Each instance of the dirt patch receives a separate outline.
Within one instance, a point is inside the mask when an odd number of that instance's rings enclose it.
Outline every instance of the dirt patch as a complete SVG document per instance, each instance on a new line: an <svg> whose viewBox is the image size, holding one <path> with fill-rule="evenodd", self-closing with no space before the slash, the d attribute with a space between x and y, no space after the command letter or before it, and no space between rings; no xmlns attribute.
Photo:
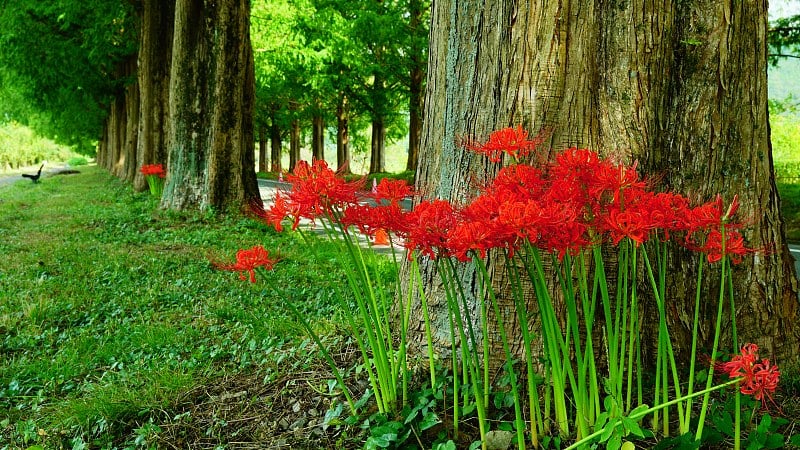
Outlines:
<svg viewBox="0 0 800 450"><path fill-rule="evenodd" d="M346 428L326 424L325 415L333 405L345 403L344 396L328 393L328 381L334 379L329 367L323 365L304 372L290 374L266 384L261 374L239 375L214 380L211 384L200 386L185 394L178 402L178 412L170 417L167 423L158 424L162 431L157 438L158 448L186 449L214 449L223 446L228 449L359 449L364 443L347 435ZM347 382L356 398L362 395L367 382L350 378ZM348 416L347 405L343 404L340 420ZM351 359L353 355L338 355L340 359Z"/></svg>

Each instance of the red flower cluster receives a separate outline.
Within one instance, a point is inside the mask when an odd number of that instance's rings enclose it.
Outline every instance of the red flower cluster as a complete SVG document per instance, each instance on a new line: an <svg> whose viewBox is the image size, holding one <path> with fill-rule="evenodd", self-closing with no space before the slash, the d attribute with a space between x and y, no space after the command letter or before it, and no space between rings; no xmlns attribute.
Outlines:
<svg viewBox="0 0 800 450"><path fill-rule="evenodd" d="M771 364L768 359L763 359L759 360L758 353L758 346L755 344L746 344L741 350L740 354L733 357L731 361L719 364L715 367L718 372L725 373L731 378L742 378L740 390L743 394L750 395L766 404L767 399L771 400L772 394L777 388L780 372L777 366Z"/></svg>
<svg viewBox="0 0 800 450"><path fill-rule="evenodd" d="M305 161L299 161L292 174L288 175L286 180L292 184L292 190L288 192L279 192L276 196L270 210L254 209L254 213L275 227L279 232L282 228L281 223L286 217L292 220L294 230L298 226L301 219L305 218L313 220L319 217L337 220L344 208L358 203L357 193L363 185L363 181L347 182L328 167L325 161L318 160L310 164Z"/></svg>
<svg viewBox="0 0 800 450"><path fill-rule="evenodd" d="M301 218L315 219L320 216L346 228L355 227L372 237L379 229L403 239L411 257L415 251L430 257L453 256L463 261L475 255L483 257L488 250L498 248L513 252L528 244L557 255L576 254L586 247L608 242L616 245L626 238L638 246L650 239L670 239L676 235L684 237L680 241L689 248L704 253L710 262L720 261L726 255L736 263L753 250L746 247L739 231L741 225L733 222L732 217L738 208L738 198L734 197L730 207L724 204L721 198L693 208L688 199L678 194L652 192L638 173L636 164L628 166L600 158L597 153L584 149L570 148L557 155L552 163L540 169L523 163L502 167L494 181L481 188L480 194L466 205L455 205L443 200L422 201L410 213L401 209L399 201L413 193L411 187L401 181L383 180L374 187L372 194L359 192L362 182L348 183L342 179L322 161L300 162L287 180L292 183L292 191L279 193L271 209L255 213L280 231L283 219L291 219L295 228ZM530 140L525 132L519 127L494 132L485 144L466 146L493 159L504 152L515 158L526 155L540 144L541 138Z"/></svg>
<svg viewBox="0 0 800 450"><path fill-rule="evenodd" d="M147 164L142 166L140 170L144 176L156 176L160 178L165 178L166 174L162 164Z"/></svg>
<svg viewBox="0 0 800 450"><path fill-rule="evenodd" d="M249 282L256 283L255 272L256 267L262 267L266 270L272 270L278 259L270 259L268 251L264 247L259 245L248 249L240 249L236 255L236 262L232 264L216 263L212 263L215 268L229 271L240 272L240 279L244 280L248 279L246 275L249 275Z"/></svg>
<svg viewBox="0 0 800 450"><path fill-rule="evenodd" d="M524 130L520 125L515 128L505 128L491 133L488 141L482 144L468 143L467 148L478 153L486 155L492 162L499 162L504 153L516 160L526 157L544 141L544 137L540 134L530 141L528 138L528 132Z"/></svg>

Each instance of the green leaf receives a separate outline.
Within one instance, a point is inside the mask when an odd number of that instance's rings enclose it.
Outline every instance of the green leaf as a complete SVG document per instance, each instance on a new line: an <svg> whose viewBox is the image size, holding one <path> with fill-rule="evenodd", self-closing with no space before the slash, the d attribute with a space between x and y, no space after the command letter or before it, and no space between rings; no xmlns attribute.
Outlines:
<svg viewBox="0 0 800 450"><path fill-rule="evenodd" d="M448 440L447 442L443 443L439 443L435 444L432 450L456 450L457 448L455 444L452 440Z"/></svg>
<svg viewBox="0 0 800 450"><path fill-rule="evenodd" d="M642 438L646 437L643 431L640 427L636 420L635 420L626 417L622 419L623 425L628 432L638 437Z"/></svg>
<svg viewBox="0 0 800 450"><path fill-rule="evenodd" d="M424 415L422 420L420 423L420 429L424 431L442 422L434 412L429 412Z"/></svg>
<svg viewBox="0 0 800 450"><path fill-rule="evenodd" d="M785 439L783 434L777 433L768 435L764 443L764 448L771 449L783 448Z"/></svg>

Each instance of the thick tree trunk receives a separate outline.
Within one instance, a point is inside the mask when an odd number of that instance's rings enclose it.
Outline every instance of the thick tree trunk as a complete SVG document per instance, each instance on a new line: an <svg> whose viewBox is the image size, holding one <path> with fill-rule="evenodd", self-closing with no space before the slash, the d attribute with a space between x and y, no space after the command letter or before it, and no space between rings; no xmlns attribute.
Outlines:
<svg viewBox="0 0 800 450"><path fill-rule="evenodd" d="M742 203L740 214L750 220L746 236L752 247L765 249L736 267L734 279L739 340L758 343L765 354L783 362L797 357L800 342L797 285L783 232L773 174L767 123L766 66L766 4L762 2L723 2L695 0L658 6L642 1L618 3L593 1L586 3L544 1L488 2L473 0L447 0L433 3L428 81L417 188L427 196L449 199L459 203L473 195L475 186L493 177L499 167L463 150L457 143L464 137L483 139L493 130L518 124L533 132L547 128L550 137L544 146L553 152L573 146L589 148L624 162L640 161L642 169L664 188L693 195L699 203L720 193L728 200L737 193ZM669 309L671 335L678 350L687 350L693 299L690 282L696 275L696 260L675 249L670 256ZM702 313L704 344L710 348L711 302ZM499 259L488 261L495 272L494 286L506 286ZM437 280L428 266L425 277L428 288L436 292ZM468 269L461 275L466 286L476 286L474 273ZM512 305L501 305L510 327L514 325ZM441 309L435 310L433 320L442 326L447 317ZM644 355L654 346L653 336L643 336ZM421 317L416 317L417 338L423 340ZM711 280L703 289L708 295L716 289ZM440 297L432 299L432 309L444 304ZM494 349L501 348L494 335L489 337ZM724 348L731 348L728 333Z"/></svg>
<svg viewBox="0 0 800 450"><path fill-rule="evenodd" d="M337 107L337 172L343 174L350 173L349 125L349 114L347 97L343 94Z"/></svg>
<svg viewBox="0 0 800 450"><path fill-rule="evenodd" d="M267 146L267 131L265 125L259 125L258 130L258 146L259 148L258 171L264 173L268 171Z"/></svg>
<svg viewBox="0 0 800 450"><path fill-rule="evenodd" d="M240 208L249 201L259 199L255 168L253 125L254 74L252 50L249 39L249 2L245 0L178 0L176 7L170 89L170 115L172 119L169 138L170 164L161 207L174 209L209 208L219 211Z"/></svg>
<svg viewBox="0 0 800 450"><path fill-rule="evenodd" d="M137 78L140 94L140 109L137 148L137 169L145 164L162 164L167 170L167 137L169 133L169 83L175 7L175 0L143 0L142 6ZM134 187L138 192L147 189L147 183L143 175L136 169Z"/></svg>
<svg viewBox="0 0 800 450"><path fill-rule="evenodd" d="M325 160L324 149L324 120L321 114L315 114L312 118L312 157L316 160Z"/></svg>
<svg viewBox="0 0 800 450"><path fill-rule="evenodd" d="M282 142L280 128L276 120L274 114L271 120L270 131L271 153L271 161L270 172L277 173L281 172L281 164Z"/></svg>
<svg viewBox="0 0 800 450"><path fill-rule="evenodd" d="M290 155L289 172L293 171L297 163L300 159L300 129L299 120L295 119L291 122L290 135Z"/></svg>

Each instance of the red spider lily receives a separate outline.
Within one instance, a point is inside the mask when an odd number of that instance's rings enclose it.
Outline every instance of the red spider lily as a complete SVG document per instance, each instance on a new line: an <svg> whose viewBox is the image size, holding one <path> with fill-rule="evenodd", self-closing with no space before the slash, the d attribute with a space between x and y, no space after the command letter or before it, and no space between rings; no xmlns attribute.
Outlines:
<svg viewBox="0 0 800 450"><path fill-rule="evenodd" d="M165 178L166 174L162 164L150 164L148 165L141 165L140 172L145 176L156 176L160 178Z"/></svg>
<svg viewBox="0 0 800 450"><path fill-rule="evenodd" d="M689 228L695 231L710 228L717 228L721 225L730 223L730 219L738 210L739 206L738 195L734 195L731 204L726 208L720 194L715 199L691 210L688 218L687 216Z"/></svg>
<svg viewBox="0 0 800 450"><path fill-rule="evenodd" d="M248 249L240 249L236 255L236 262L232 264L228 264L212 262L214 267L221 270L240 272L240 279L247 280L246 274L249 274L249 282L256 283L255 272L256 267L262 267L266 270L271 270L279 259L270 259L268 252L264 247L259 245Z"/></svg>
<svg viewBox="0 0 800 450"><path fill-rule="evenodd" d="M523 201L530 198L537 198L541 196L546 186L546 182L542 177L542 171L529 165L519 164L515 164L502 168L491 184L486 190L491 193L499 193L502 195L515 197L519 201Z"/></svg>
<svg viewBox="0 0 800 450"><path fill-rule="evenodd" d="M407 225L405 221L406 214L397 203L392 203L387 205L374 206L358 204L353 205L349 205L345 208L339 222L345 226L356 226L364 235L373 236L379 230L392 234L403 234L407 229Z"/></svg>
<svg viewBox="0 0 800 450"><path fill-rule="evenodd" d="M413 251L418 250L424 255L434 258L438 256L447 256L446 246L449 230L457 223L453 207L449 202L442 200L435 200L431 201L423 201L407 214L406 219L408 228L405 237L405 243L409 259L413 257Z"/></svg>
<svg viewBox="0 0 800 450"><path fill-rule="evenodd" d="M313 220L322 215L330 217L348 205L357 203L356 193L362 188L362 182L347 182L330 169L325 161L316 160L311 165L304 161L299 161L292 174L288 175L287 179L292 185L292 189L287 195L288 207L294 214L296 223L302 216Z"/></svg>
<svg viewBox="0 0 800 450"><path fill-rule="evenodd" d="M625 210L613 209L603 218L610 238L615 246L624 238L630 238L637 246L646 241L653 227L652 223L646 215L639 211L633 210Z"/></svg>
<svg viewBox="0 0 800 450"><path fill-rule="evenodd" d="M771 364L768 359L758 359L758 346L754 344L746 344L741 350L740 354L733 357L731 361L715 365L715 370L726 374L731 378L742 378L740 390L743 394L751 395L765 405L767 400L772 398L772 394L777 388L780 372L777 366Z"/></svg>
<svg viewBox="0 0 800 450"><path fill-rule="evenodd" d="M624 165L613 165L605 161L602 161L594 166L595 173L588 190L590 195L599 200L605 192L611 194L613 203L618 203L626 190L633 189L638 189L640 190L645 188L645 182L639 179L639 175L636 169L637 165L636 163L629 167Z"/></svg>
<svg viewBox="0 0 800 450"><path fill-rule="evenodd" d="M510 127L495 131L491 133L487 142L480 144L469 143L465 146L470 150L480 154L486 155L491 162L499 162L504 153L517 160L526 157L544 141L544 137L541 133L531 140L528 139L528 132L524 130L520 125L515 128Z"/></svg>
<svg viewBox="0 0 800 450"><path fill-rule="evenodd" d="M725 235L724 252L722 242L722 234L719 229L714 229L709 232L704 245L697 250L706 254L709 263L717 262L727 255L731 256L731 261L735 264L742 262L742 257L755 250L745 247L743 238L739 232L735 230L725 229Z"/></svg>
<svg viewBox="0 0 800 450"><path fill-rule="evenodd" d="M459 222L448 233L446 246L450 254L461 261L469 261L471 257L470 253L473 251L477 252L480 258L485 258L487 250L498 246L497 236L486 223L480 222Z"/></svg>
<svg viewBox="0 0 800 450"><path fill-rule="evenodd" d="M403 180L392 180L384 177L375 187L373 197L377 202L386 201L392 204L397 204L408 196L413 195L413 187Z"/></svg>

